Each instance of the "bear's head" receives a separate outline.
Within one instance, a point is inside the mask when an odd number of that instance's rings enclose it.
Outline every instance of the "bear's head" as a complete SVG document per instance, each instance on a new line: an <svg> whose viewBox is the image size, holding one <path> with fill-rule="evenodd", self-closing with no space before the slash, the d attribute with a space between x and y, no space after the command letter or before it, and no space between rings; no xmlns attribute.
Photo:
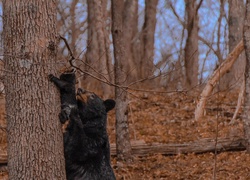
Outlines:
<svg viewBox="0 0 250 180"><path fill-rule="evenodd" d="M98 119L105 119L106 121L107 113L108 111L112 110L115 106L115 101L111 99L103 100L95 94L95 93L84 90L85 89L78 88L77 93L77 103L80 117L84 124L86 121L90 121Z"/></svg>

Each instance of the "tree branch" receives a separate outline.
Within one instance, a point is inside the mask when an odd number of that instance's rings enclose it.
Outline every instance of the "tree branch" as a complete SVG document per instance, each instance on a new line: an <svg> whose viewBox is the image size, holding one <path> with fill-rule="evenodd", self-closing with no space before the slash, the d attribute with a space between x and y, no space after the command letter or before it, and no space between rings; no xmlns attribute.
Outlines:
<svg viewBox="0 0 250 180"><path fill-rule="evenodd" d="M244 49L244 44L242 39L237 46L234 49L222 63L218 68L213 74L210 78L206 85L201 94L201 96L196 108L195 113L195 120L199 120L203 115L204 114L204 110L207 98L208 98L212 91L218 81L232 66L237 59L238 57Z"/></svg>

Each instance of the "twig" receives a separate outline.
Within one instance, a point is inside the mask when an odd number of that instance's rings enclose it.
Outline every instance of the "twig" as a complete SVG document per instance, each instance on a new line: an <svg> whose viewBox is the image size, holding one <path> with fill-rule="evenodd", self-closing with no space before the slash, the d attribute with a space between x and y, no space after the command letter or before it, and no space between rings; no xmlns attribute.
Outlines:
<svg viewBox="0 0 250 180"><path fill-rule="evenodd" d="M124 86L113 83L106 78L106 77L99 73L104 79L98 77L86 71L85 71L73 64L73 61L76 60L75 56L74 56L72 51L67 41L64 37L60 36L59 36L64 42L69 52L70 57L69 62L71 67L78 71L91 77L101 82L111 86L120 88L125 91L129 90L134 91L148 92L163 93L174 93L172 92L181 93L185 93L188 91L177 91L179 90L171 91L158 91L154 90L138 89L130 87L131 86L136 85L134 84L139 83L148 80L153 79L158 77L160 76L155 76L153 75L147 78L144 78L139 80L135 82L133 82L126 86ZM88 66L92 69L94 70L94 68L88 64L84 62L83 63ZM130 91L129 94L132 94Z"/></svg>

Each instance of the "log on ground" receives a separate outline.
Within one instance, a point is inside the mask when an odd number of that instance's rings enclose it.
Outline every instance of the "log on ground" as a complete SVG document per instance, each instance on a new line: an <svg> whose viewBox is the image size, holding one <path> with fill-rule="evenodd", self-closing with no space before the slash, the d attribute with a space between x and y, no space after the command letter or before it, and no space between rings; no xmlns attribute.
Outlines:
<svg viewBox="0 0 250 180"><path fill-rule="evenodd" d="M246 143L245 139L240 137L229 137L227 138L219 138L217 142L218 143L216 143L215 139L208 138L199 140L194 142L183 143L177 144L174 143L170 144L162 144L158 143L148 144L138 141L131 142L132 150L133 155L143 156L145 155L152 154L156 154L173 155L182 154L193 153L198 154L210 152L214 152L237 151L241 151L246 149L245 145ZM111 155L116 155L116 151L115 144L111 144ZM216 148L215 145L216 144Z"/></svg>

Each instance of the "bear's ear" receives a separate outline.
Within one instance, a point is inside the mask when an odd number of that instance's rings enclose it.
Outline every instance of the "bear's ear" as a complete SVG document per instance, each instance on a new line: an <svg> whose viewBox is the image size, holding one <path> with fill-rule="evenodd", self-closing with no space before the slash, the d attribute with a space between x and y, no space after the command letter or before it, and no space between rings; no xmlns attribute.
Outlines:
<svg viewBox="0 0 250 180"><path fill-rule="evenodd" d="M104 101L104 104L106 108L106 112L107 112L111 110L115 107L116 102L115 101L111 99L108 99Z"/></svg>

